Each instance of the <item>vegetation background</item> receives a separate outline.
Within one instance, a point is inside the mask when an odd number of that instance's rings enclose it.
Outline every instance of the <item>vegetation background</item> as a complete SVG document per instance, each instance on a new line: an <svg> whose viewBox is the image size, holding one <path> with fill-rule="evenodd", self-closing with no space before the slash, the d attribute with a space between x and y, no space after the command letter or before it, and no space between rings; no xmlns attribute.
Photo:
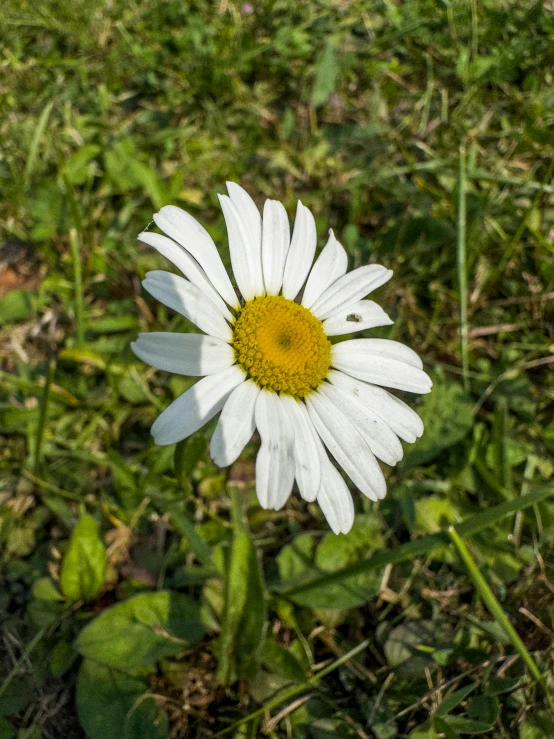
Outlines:
<svg viewBox="0 0 554 739"><path fill-rule="evenodd" d="M249 2L194 0L4 0L0 14L0 564L0 739L229 737L455 739L473 734L499 739L554 738L554 717L545 694L554 687L554 455L554 315L554 184L554 5L543 0L253 0ZM190 384L188 379L153 370L134 359L128 345L140 330L190 330L184 321L144 295L139 281L149 269L171 267L135 239L166 203L180 204L206 225L226 255L226 235L216 196L227 179L242 183L261 205L266 196L283 200L292 219L298 197L315 212L321 245L332 226L355 266L376 260L396 272L377 298L396 323L376 335L405 341L422 355L436 387L424 400L409 398L425 419L426 431L398 468L388 470L389 497L377 506L356 494L357 520L349 536L333 536L317 507L293 498L279 513L260 510L254 492L255 439L231 470L216 469L207 454L210 427L176 448L155 448L148 430L159 411ZM512 623L524 643L505 631Z"/></svg>

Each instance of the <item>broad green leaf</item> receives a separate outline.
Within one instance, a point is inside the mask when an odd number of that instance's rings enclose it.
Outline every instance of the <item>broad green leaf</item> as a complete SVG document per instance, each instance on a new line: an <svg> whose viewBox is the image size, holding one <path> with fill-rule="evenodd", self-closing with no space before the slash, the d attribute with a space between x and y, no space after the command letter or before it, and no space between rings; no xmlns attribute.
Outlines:
<svg viewBox="0 0 554 739"><path fill-rule="evenodd" d="M223 684L231 684L238 676L251 681L258 671L261 659L261 649L264 637L267 617L263 579L254 545L247 532L241 531L236 534L232 545L226 583L224 608L221 629L218 677Z"/></svg>
<svg viewBox="0 0 554 739"><path fill-rule="evenodd" d="M416 728L409 734L408 739L438 739L438 735L433 726L431 722L426 722L426 723Z"/></svg>
<svg viewBox="0 0 554 739"><path fill-rule="evenodd" d="M497 721L499 714L499 703L497 698L490 695L479 695L471 698L466 712L468 719L485 723L492 725Z"/></svg>
<svg viewBox="0 0 554 739"><path fill-rule="evenodd" d="M33 583L32 590L32 595L40 600L53 601L62 601L64 600L63 596L49 577L41 577Z"/></svg>
<svg viewBox="0 0 554 739"><path fill-rule="evenodd" d="M277 557L277 562L280 576L282 580L291 580L303 576L312 565L315 547L315 540L313 536L309 534L301 534L296 537L292 543L287 545L282 549Z"/></svg>
<svg viewBox="0 0 554 739"><path fill-rule="evenodd" d="M5 324L11 324L30 319L34 312L36 297L36 292L26 289L17 289L7 292L0 300L0 325Z"/></svg>
<svg viewBox="0 0 554 739"><path fill-rule="evenodd" d="M331 533L326 535L320 544L314 549L314 541L310 535L300 535L290 544L284 547L278 557L279 572L283 580L294 579L298 582L308 583L326 572L330 573L336 570L340 570L356 563L373 549L383 546L384 540L377 519L373 516L362 514L357 516L350 532L346 535L336 536ZM299 604L313 608L330 609L354 607L362 604L374 596L378 591L382 577L382 571L377 571L348 576L319 588L311 589L309 594L305 598L302 594L292 596L293 600Z"/></svg>
<svg viewBox="0 0 554 739"><path fill-rule="evenodd" d="M445 379L440 375L435 375L432 392L425 396L422 408L418 410L425 426L425 431L421 439L414 445L408 449L401 465L403 469L427 463L436 457L444 450L461 441L471 429L473 424L473 401L463 391L459 384Z"/></svg>
<svg viewBox="0 0 554 739"><path fill-rule="evenodd" d="M88 601L94 599L102 587L106 569L106 552L105 547L99 535L99 530L95 519L88 515L84 515L72 532L69 545L62 562L60 577L60 585L63 594L70 603L82 600Z"/></svg>
<svg viewBox="0 0 554 739"><path fill-rule="evenodd" d="M416 522L414 530L415 533L436 533L446 526L459 520L460 516L460 512L458 507L453 502L447 498L432 495L419 499L415 502Z"/></svg>
<svg viewBox="0 0 554 739"><path fill-rule="evenodd" d="M272 673L298 683L303 683L306 679L306 673L297 659L289 650L270 639L266 639L263 646L262 653L262 662L265 668Z"/></svg>
<svg viewBox="0 0 554 739"><path fill-rule="evenodd" d="M78 717L89 739L166 739L168 727L168 719L166 713L157 706L152 696L148 694L148 683L144 679L130 676L89 659L85 659L82 663L79 672L76 689L76 701Z"/></svg>
<svg viewBox="0 0 554 739"><path fill-rule="evenodd" d="M129 671L153 667L160 658L173 655L197 643L204 636L205 630L200 620L200 607L197 602L186 596L174 592L160 591L155 593L145 593L114 605L95 618L80 634L75 643L76 648L83 656L122 670Z"/></svg>

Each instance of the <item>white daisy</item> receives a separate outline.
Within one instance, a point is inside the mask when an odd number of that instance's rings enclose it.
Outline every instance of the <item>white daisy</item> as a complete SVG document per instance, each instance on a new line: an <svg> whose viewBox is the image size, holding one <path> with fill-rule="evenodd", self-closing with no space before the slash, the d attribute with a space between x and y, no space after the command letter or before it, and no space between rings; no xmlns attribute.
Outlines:
<svg viewBox="0 0 554 739"><path fill-rule="evenodd" d="M211 456L218 466L232 465L257 429L262 440L256 463L256 490L262 508L281 509L296 483L305 501L317 500L334 533L348 533L355 517L350 490L328 457L329 451L360 491L375 502L386 495L386 482L377 459L394 466L404 455L399 438L412 443L423 433L423 424L415 411L381 386L417 393L429 393L432 384L415 352L394 340L362 338L331 344L329 338L393 323L377 304L363 298L389 280L393 272L375 263L347 272L347 254L330 229L328 242L312 266L316 245L316 224L310 211L299 201L292 237L285 207L278 201L266 200L262 220L256 204L242 187L227 182L229 196L219 196L228 232L231 263L240 296L239 300L210 235L193 217L174 205L163 207L153 220L166 235L144 232L137 238L158 250L184 274L184 278L164 271L150 271L142 284L153 297L197 325L205 334L142 333L131 347L139 358L157 368L179 374L203 377L165 409L151 427L156 445L170 445L186 438L222 411L210 445Z"/></svg>

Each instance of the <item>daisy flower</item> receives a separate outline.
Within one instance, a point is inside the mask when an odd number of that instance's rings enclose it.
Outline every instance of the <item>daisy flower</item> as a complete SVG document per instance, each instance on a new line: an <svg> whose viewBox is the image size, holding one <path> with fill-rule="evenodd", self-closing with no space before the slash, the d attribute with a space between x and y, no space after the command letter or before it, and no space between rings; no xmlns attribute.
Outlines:
<svg viewBox="0 0 554 739"><path fill-rule="evenodd" d="M143 231L138 240L155 248L181 271L184 277L164 271L150 271L142 284L153 297L193 322L204 334L142 332L131 348L140 359L161 370L202 378L167 407L150 429L157 445L170 445L188 437L221 411L210 445L211 458L221 467L233 464L257 428L262 442L256 459L256 491L262 508L282 509L296 482L303 500L318 502L334 533L348 533L355 517L350 489L328 456L329 452L359 490L374 502L386 496L386 483L378 459L393 466L404 456L400 439L412 443L423 433L423 424L414 410L383 388L392 388L415 393L428 393L433 385L416 353L397 341L374 338L359 338L331 344L330 338L393 323L377 303L363 298L391 279L392 271L374 263L347 272L347 254L330 229L327 243L315 261L316 227L312 212L299 201L292 236L285 207L278 201L266 200L262 218L252 198L236 183L227 183L228 195L219 196L227 228L232 269L240 297L236 293L210 234L190 215L176 206L165 206L152 218L164 235Z"/></svg>

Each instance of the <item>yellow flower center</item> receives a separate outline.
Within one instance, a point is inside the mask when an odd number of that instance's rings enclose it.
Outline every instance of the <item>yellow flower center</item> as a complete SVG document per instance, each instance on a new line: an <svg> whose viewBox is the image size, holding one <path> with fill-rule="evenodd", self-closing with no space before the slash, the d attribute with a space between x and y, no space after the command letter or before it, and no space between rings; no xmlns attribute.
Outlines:
<svg viewBox="0 0 554 739"><path fill-rule="evenodd" d="M238 364L244 369L252 380L261 387L301 398L317 387L326 376L330 366L331 345L325 334L321 322L306 308L281 296L264 296L248 301L241 310L234 327L233 346L235 350Z"/></svg>

